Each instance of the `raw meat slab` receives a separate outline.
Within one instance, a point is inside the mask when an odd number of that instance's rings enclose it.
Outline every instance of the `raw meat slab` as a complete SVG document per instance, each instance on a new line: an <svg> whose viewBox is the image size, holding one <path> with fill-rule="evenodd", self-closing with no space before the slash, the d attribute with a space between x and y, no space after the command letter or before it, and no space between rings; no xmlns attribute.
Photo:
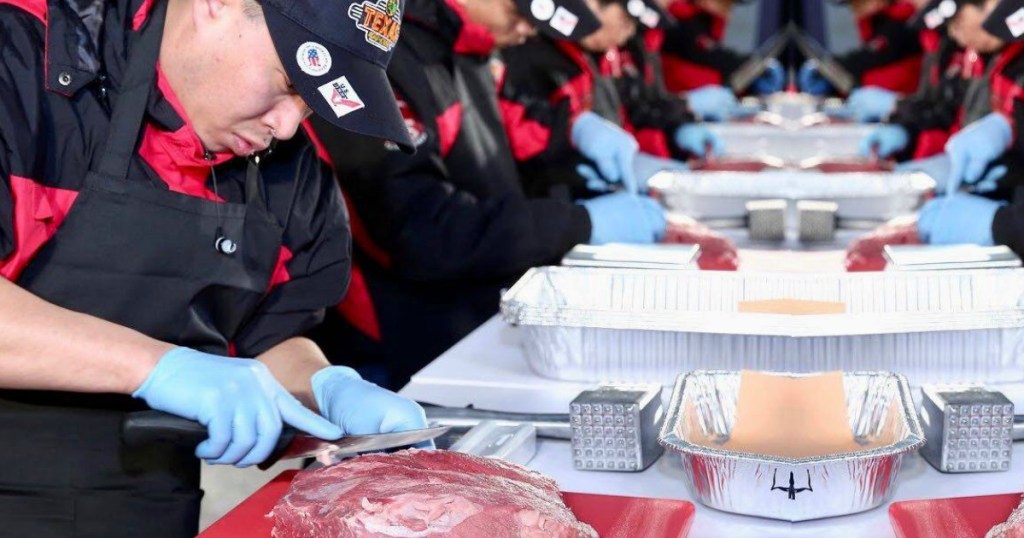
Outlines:
<svg viewBox="0 0 1024 538"><path fill-rule="evenodd" d="M686 538L693 520L695 509L692 503L685 501L599 495L579 493L563 493L565 502L580 520L592 526L602 538L634 538L640 536L652 538ZM237 538L241 536L256 538L269 538L273 524L272 520L264 517L287 491L298 471L292 470L280 474L200 534L197 538Z"/></svg>
<svg viewBox="0 0 1024 538"><path fill-rule="evenodd" d="M982 538L994 526L1005 521L1020 502L1021 493L999 495L907 501L895 502L889 508L890 519L897 537L902 538Z"/></svg>

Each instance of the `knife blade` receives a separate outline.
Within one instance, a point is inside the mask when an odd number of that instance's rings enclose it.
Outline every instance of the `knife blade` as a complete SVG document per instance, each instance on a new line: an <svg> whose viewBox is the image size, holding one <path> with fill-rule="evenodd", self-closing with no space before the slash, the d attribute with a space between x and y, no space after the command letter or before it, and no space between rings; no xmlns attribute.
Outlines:
<svg viewBox="0 0 1024 538"><path fill-rule="evenodd" d="M353 455L359 453L376 451L416 444L433 439L447 432L449 427L441 426L390 433L359 435L347 435L335 440L322 440L285 424L273 453L257 467L264 471L279 460L313 457L325 451L333 455ZM135 447L157 443L169 443L179 446L195 447L208 437L207 428L198 422L159 411L140 411L127 414L121 425L122 439L126 446Z"/></svg>

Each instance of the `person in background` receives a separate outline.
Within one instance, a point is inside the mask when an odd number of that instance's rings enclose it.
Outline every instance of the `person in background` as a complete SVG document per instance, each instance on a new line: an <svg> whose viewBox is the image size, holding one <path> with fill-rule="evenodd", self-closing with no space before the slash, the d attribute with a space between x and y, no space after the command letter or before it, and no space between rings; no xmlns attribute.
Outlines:
<svg viewBox="0 0 1024 538"><path fill-rule="evenodd" d="M500 90L506 129L521 170L527 195L566 199L585 199L604 192L609 186L604 166L588 158L587 141L583 139L589 122L622 126L624 131L640 132L649 150L669 158L660 157L641 151L633 161L638 191L647 191L647 181L654 175L665 170L687 170L686 164L678 159L724 152L722 142L706 126L692 122L682 101L668 94L660 93L648 86L629 55L620 49L634 36L639 23L621 2L591 0L590 5L603 24L599 30L577 43L540 36L528 40L522 45L502 51L507 70ZM734 270L737 262L735 250L730 241L693 222L691 231L676 229L670 236L677 240L684 236L702 246L701 267ZM578 177L563 172L577 170ZM545 132L545 137L536 137L537 132Z"/></svg>
<svg viewBox="0 0 1024 538"><path fill-rule="evenodd" d="M660 48L664 83L669 92L686 96L691 111L704 121L721 121L751 113L741 108L731 87L732 74L749 59L749 55L724 47L722 40L735 0L658 0L673 19L664 31L663 43ZM754 95L765 95L782 91L786 82L786 72L780 62L773 59L767 62L765 72L748 90Z"/></svg>
<svg viewBox="0 0 1024 538"><path fill-rule="evenodd" d="M1022 142L1012 127L1024 119L1024 44L1019 40L1022 35L1014 15L1024 8L1022 0L1002 0L986 17L983 24L984 31L994 39L1007 44L995 60L989 76L991 112L951 137L945 149L949 164L939 179L946 195L925 203L916 221L910 221L878 231L854 244L848 253L848 265L860 261L870 264L882 246L896 242L918 242L941 245L951 244L1006 245L1020 256L1024 256L1024 192L1020 191L1024 169L1021 164Z"/></svg>
<svg viewBox="0 0 1024 538"><path fill-rule="evenodd" d="M915 12L915 6L909 2L900 0L849 0L849 5L859 30L863 45L858 49L835 57L835 61L855 77L855 86L874 87L909 95L916 90L920 77L922 53L918 32L906 24ZM800 92L821 96L834 93L834 89L821 73L815 60L807 60L799 70L797 80Z"/></svg>
<svg viewBox="0 0 1024 538"><path fill-rule="evenodd" d="M300 335L322 319L324 309L342 298L348 281L350 235L337 186L298 127L313 112L342 128L390 140L409 150L412 145L384 76L401 15L398 1L378 8L383 31L373 43L347 12L362 5L342 0L198 0L78 2L13 0L0 3L0 298L0 537L186 538L199 532L199 460L244 467L264 461L276 446L285 423L324 439L425 427L424 411L415 403L360 379L350 367L330 366L320 349ZM209 432L207 440L188 448L162 443L140 448L123 446L120 429L127 412L149 408L199 422Z"/></svg>
<svg viewBox="0 0 1024 538"><path fill-rule="evenodd" d="M402 386L410 376L497 312L500 292L530 267L556 263L576 244L613 242L652 243L663 235L666 221L655 201L622 190L577 203L572 200L528 198L502 123L496 88L501 69L492 59L494 51L521 43L537 31L578 40L599 26L585 5L577 0L555 0L551 3L507 0L409 0L402 34L387 76L395 92L417 154L409 157L382 141L351 135L318 118L311 121L325 158L332 162L351 207L360 283L312 335L331 355L360 357L369 365L383 366L391 386ZM593 121L578 142L601 155L616 185L623 185L623 165L630 164L637 142L614 125Z"/></svg>
<svg viewBox="0 0 1024 538"><path fill-rule="evenodd" d="M944 75L935 86L927 85L926 90L902 101L887 123L878 127L864 139L860 151L865 157L875 154L879 157L901 160L916 159L896 167L900 170L918 170L938 173L948 158L941 155L943 145L936 151L935 147L940 140L944 145L947 139L962 126L978 120L991 110L989 84L993 60L1003 47L1003 42L986 32L982 27L983 18L997 4L997 0L988 0L975 3L965 1L948 20L948 35L956 46Z"/></svg>
<svg viewBox="0 0 1024 538"><path fill-rule="evenodd" d="M958 76L961 70L953 68L953 64L962 62L963 51L949 36L945 28L947 21L955 12L956 5L955 0L913 0L913 4L917 10L908 22L909 26L919 31L919 39L923 53L920 78L915 93L904 96L897 92L876 86L856 87L846 99L845 112L856 122L872 122L885 121L896 115L913 118L934 110L931 105L944 99L950 90L948 83L963 78ZM916 139L914 158L921 158L940 153L948 135L942 128L923 129ZM948 109L942 109L941 114L949 114Z"/></svg>

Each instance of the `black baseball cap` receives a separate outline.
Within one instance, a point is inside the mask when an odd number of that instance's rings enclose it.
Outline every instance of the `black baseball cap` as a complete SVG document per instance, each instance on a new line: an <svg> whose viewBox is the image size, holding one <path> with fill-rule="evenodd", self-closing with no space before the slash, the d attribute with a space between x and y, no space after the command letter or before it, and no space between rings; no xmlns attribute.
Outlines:
<svg viewBox="0 0 1024 538"><path fill-rule="evenodd" d="M1002 0L989 15L983 23L983 29L994 36L1006 42L1020 41L1024 39L1024 0Z"/></svg>
<svg viewBox="0 0 1024 538"><path fill-rule="evenodd" d="M583 0L516 0L516 4L520 13L528 19L538 31L553 38L566 40L577 41L598 30L602 25Z"/></svg>
<svg viewBox="0 0 1024 538"><path fill-rule="evenodd" d="M406 152L414 152L414 147L385 72L400 33L403 0L260 0L270 35L291 83L314 113L341 129L394 142Z"/></svg>

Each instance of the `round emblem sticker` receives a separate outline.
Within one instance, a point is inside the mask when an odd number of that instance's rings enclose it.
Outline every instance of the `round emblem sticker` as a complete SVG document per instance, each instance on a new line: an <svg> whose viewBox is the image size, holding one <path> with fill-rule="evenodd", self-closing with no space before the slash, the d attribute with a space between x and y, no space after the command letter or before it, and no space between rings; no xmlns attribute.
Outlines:
<svg viewBox="0 0 1024 538"><path fill-rule="evenodd" d="M329 51L320 44L313 42L305 42L297 49L296 58L297 64L304 73L314 76L320 76L329 72L331 67L332 61Z"/></svg>
<svg viewBox="0 0 1024 538"><path fill-rule="evenodd" d="M554 15L555 7L553 0L533 0L531 3L531 14L537 19L541 21L547 21Z"/></svg>
<svg viewBox="0 0 1024 538"><path fill-rule="evenodd" d="M627 10L633 17L638 18L642 17L645 13L647 9L646 4L641 0L630 0L627 4Z"/></svg>
<svg viewBox="0 0 1024 538"><path fill-rule="evenodd" d="M940 3L938 9L940 14L946 18L949 18L956 14L957 8L957 3L953 0L945 0Z"/></svg>

